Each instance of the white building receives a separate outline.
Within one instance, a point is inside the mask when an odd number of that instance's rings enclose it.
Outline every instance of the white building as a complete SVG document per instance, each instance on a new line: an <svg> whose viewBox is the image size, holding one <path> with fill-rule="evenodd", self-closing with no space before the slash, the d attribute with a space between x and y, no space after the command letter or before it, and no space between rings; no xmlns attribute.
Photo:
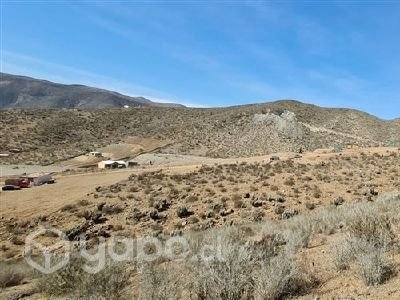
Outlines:
<svg viewBox="0 0 400 300"><path fill-rule="evenodd" d="M128 163L124 161L120 160L120 161L109 160L105 160L98 163L98 168L101 169L109 169L122 168L126 168L128 167Z"/></svg>

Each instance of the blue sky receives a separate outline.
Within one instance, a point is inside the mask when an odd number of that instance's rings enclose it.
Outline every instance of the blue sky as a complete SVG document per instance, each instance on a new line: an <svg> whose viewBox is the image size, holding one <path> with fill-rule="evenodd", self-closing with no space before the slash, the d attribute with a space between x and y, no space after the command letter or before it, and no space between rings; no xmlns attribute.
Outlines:
<svg viewBox="0 0 400 300"><path fill-rule="evenodd" d="M155 100L177 102L194 106L224 106L284 99L295 99L324 106L357 108L387 119L400 117L400 4L396 1L196 1L18 1L1 0L1 71L41 78L63 83L79 83L114 90L131 95L142 95Z"/></svg>

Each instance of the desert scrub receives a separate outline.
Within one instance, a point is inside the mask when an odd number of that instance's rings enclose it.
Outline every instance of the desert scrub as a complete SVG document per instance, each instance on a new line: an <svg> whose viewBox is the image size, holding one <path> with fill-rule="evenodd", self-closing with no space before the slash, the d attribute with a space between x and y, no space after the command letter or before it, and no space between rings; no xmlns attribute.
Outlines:
<svg viewBox="0 0 400 300"><path fill-rule="evenodd" d="M178 216L180 218L184 218L188 217L193 214L193 213L189 211L187 207L183 206L176 208L177 217Z"/></svg>
<svg viewBox="0 0 400 300"><path fill-rule="evenodd" d="M375 205L371 204L370 206L354 206L347 210L348 216L346 238L343 244L337 247L334 260L334 265L338 271L348 269L354 261L359 270L361 276L365 284L369 286L374 286L382 284L394 275L394 269L393 264L389 259L387 253L393 246L393 241L395 236L392 229L392 224L388 216L379 210L379 204Z"/></svg>
<svg viewBox="0 0 400 300"><path fill-rule="evenodd" d="M357 262L359 266L361 271L361 275L365 284L369 286L376 286L381 284L391 278L394 273L394 266L389 260L384 250L386 249L378 248L370 243L368 243L365 248L365 252L364 250L356 255Z"/></svg>
<svg viewBox="0 0 400 300"><path fill-rule="evenodd" d="M391 221L387 215L381 214L371 211L371 209L359 209L354 211L354 216L349 221L347 225L349 234L355 238L361 239L374 245L377 247L386 248L392 243L395 237L394 233L393 233Z"/></svg>
<svg viewBox="0 0 400 300"><path fill-rule="evenodd" d="M76 210L76 205L74 204L67 204L63 206L63 208L62 206L60 210L63 212L67 212L68 211L72 212Z"/></svg>
<svg viewBox="0 0 400 300"><path fill-rule="evenodd" d="M283 253L263 263L258 271L253 274L254 290L254 299L269 299L273 300L278 299L288 298L300 293L304 293L317 285L318 283L315 278L298 267L294 258L291 254Z"/></svg>
<svg viewBox="0 0 400 300"><path fill-rule="evenodd" d="M177 271L175 267L171 265L167 266L160 264L162 265L150 265L140 274L139 281L139 286L137 287L138 293L138 299L142 300L146 300L150 299L155 300L160 300L179 299L179 289L182 285L182 273Z"/></svg>
<svg viewBox="0 0 400 300"><path fill-rule="evenodd" d="M287 242L287 247L288 251L292 251L293 253L297 252L300 248L307 248L309 244L313 234L313 230L312 223L309 218L302 216L297 216L287 221L286 228L284 232L285 238Z"/></svg>
<svg viewBox="0 0 400 300"><path fill-rule="evenodd" d="M129 283L129 277L130 275L127 267L121 264L112 263L106 264L105 267L95 274L91 274L84 271L83 266L87 263L81 258L74 256L65 267L55 273L44 275L39 279L36 286L38 291L50 297L65 296L82 298L91 297L103 297L107 299L124 299L126 296L126 288Z"/></svg>
<svg viewBox="0 0 400 300"><path fill-rule="evenodd" d="M236 242L226 243L230 239L227 235L223 237L222 254L222 259L211 260L203 262L199 261L192 262L192 268L193 272L190 279L190 287L192 299L212 299L223 300L227 299L232 300L246 299L251 296L252 290L252 270L253 270L251 250L247 249Z"/></svg>
<svg viewBox="0 0 400 300"><path fill-rule="evenodd" d="M24 265L20 263L16 262L8 263L4 262L0 262L0 289L20 285L25 278L31 273L28 268Z"/></svg>

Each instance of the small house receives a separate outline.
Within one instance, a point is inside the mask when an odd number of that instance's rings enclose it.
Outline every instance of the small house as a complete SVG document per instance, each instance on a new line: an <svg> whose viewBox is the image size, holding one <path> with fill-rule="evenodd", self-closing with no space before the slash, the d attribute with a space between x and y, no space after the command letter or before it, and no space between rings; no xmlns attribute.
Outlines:
<svg viewBox="0 0 400 300"><path fill-rule="evenodd" d="M98 163L98 168L101 169L109 169L124 168L128 167L128 164L124 161L123 161L106 160Z"/></svg>

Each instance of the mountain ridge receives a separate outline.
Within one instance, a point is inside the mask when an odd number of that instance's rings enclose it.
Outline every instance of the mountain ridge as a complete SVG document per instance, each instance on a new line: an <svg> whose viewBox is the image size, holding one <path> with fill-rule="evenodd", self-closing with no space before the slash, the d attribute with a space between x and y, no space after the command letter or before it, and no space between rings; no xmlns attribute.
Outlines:
<svg viewBox="0 0 400 300"><path fill-rule="evenodd" d="M62 84L42 79L38 79L26 76L0 73L0 109L19 108L76 108L91 109L112 108L128 106L136 107L139 106L155 106L162 107L166 106L177 107L184 107L183 105L172 103L160 103L152 101L144 97L134 97L121 94L117 92L95 87L92 87L80 84Z"/></svg>
<svg viewBox="0 0 400 300"><path fill-rule="evenodd" d="M29 97L19 99L22 103L17 101L20 93L24 95L24 89L8 92L15 98L12 105L5 105L6 100L2 97L3 106L0 110L0 133L4 141L0 145L0 153L9 153L11 149L21 149L19 153L1 159L3 163L12 163L49 164L82 154L91 149L96 149L112 144L125 142L127 138L132 137L157 140L169 146L161 150L166 153L174 153L221 158L250 157L280 152L314 151L321 148L342 149L352 145L363 147L391 145L400 146L400 120L384 120L359 110L343 108L327 108L294 100L278 100L273 102L215 108L193 108L178 106L161 105L140 97L134 98L111 92L74 84L75 95L86 96L76 102L62 97L57 100L55 96L46 103L46 95L56 94L53 89L60 84L39 82L38 88L35 83L27 86L33 102L39 99L44 108L33 104L29 105ZM8 94L4 87L7 76L3 75L0 87L0 97ZM129 109L120 109L128 104Z"/></svg>

